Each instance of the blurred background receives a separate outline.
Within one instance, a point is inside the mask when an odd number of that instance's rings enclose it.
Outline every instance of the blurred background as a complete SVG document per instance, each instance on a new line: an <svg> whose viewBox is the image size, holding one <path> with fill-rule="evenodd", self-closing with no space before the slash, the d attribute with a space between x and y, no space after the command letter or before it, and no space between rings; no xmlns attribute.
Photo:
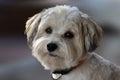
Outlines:
<svg viewBox="0 0 120 80"><path fill-rule="evenodd" d="M51 7L56 5L65 4L79 7L79 9L83 12L88 14L93 19L103 28L104 34L103 39L101 42L100 46L96 51L98 54L111 61L119 65L120 65L120 0L0 0L0 80L52 80L49 71L45 71L44 69L35 58L32 57L31 52L31 51L28 46L26 41L26 37L24 34L25 27L24 27L26 22L28 18L39 12L45 8Z"/></svg>

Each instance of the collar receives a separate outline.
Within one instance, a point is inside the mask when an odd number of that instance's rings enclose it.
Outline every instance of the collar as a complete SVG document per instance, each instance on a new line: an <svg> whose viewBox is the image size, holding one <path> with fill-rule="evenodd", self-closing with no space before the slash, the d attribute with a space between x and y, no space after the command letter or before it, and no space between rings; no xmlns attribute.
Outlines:
<svg viewBox="0 0 120 80"><path fill-rule="evenodd" d="M53 72L52 73L53 80L54 78L55 80L59 78L63 75L65 75L69 73L73 70L80 66L84 63L84 60L83 60L79 61L79 62L76 66L64 69L60 70L57 70Z"/></svg>

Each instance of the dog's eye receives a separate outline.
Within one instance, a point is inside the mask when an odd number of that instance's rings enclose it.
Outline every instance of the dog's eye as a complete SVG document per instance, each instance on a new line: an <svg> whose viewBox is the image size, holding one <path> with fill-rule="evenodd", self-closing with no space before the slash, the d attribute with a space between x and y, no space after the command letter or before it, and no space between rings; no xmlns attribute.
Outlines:
<svg viewBox="0 0 120 80"><path fill-rule="evenodd" d="M45 31L46 33L51 34L52 32L52 31L51 27L48 27Z"/></svg>
<svg viewBox="0 0 120 80"><path fill-rule="evenodd" d="M68 33L67 31L64 35L64 37L70 39L74 37L73 33L68 31Z"/></svg>

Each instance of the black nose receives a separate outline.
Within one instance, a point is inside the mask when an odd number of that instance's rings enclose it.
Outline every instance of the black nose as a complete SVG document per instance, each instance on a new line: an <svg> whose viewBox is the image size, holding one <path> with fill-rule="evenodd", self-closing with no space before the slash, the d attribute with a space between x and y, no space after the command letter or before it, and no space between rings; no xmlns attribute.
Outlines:
<svg viewBox="0 0 120 80"><path fill-rule="evenodd" d="M48 45L47 43L47 48L49 52L53 52L54 51L58 48L57 44L53 43L49 43Z"/></svg>

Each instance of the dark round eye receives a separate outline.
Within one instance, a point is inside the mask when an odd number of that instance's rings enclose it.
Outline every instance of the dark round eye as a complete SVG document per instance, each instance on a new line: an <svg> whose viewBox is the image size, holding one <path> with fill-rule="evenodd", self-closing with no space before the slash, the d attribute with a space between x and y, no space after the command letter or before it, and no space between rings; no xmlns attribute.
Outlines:
<svg viewBox="0 0 120 80"><path fill-rule="evenodd" d="M45 31L46 33L51 34L52 32L52 31L51 27L48 27Z"/></svg>
<svg viewBox="0 0 120 80"><path fill-rule="evenodd" d="M68 33L67 31L64 35L64 37L70 39L74 37L73 33L68 31Z"/></svg>

